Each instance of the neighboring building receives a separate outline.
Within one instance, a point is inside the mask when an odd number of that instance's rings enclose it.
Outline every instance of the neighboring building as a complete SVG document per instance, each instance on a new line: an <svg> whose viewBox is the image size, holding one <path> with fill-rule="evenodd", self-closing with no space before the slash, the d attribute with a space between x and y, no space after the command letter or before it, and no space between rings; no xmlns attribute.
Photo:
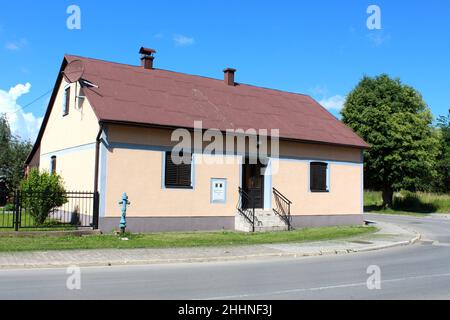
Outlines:
<svg viewBox="0 0 450 320"><path fill-rule="evenodd" d="M68 55L64 57L59 75L35 146L27 161L28 166L56 172L62 176L68 190L98 191L100 195L99 224L103 231L110 231L118 226L121 213L118 203L124 191L128 194L131 204L128 210L128 226L131 231L249 229L249 223L243 216L250 205L245 201L240 201L239 187L254 198L258 221L268 230L283 228L284 222L273 211L286 198L290 200L293 227L363 224L363 150L369 146L350 129L339 121L309 96L241 84L234 81L235 70L226 68L224 81L153 68L153 50L141 49L142 66L133 66ZM233 152L224 144L224 151L207 157L228 160L212 164L200 161L202 150L192 150L192 164L175 165L169 154L176 143L171 140L173 129L181 128L193 131L195 121L203 121L203 128L224 131L231 129L280 129L279 156L269 156L267 165L249 163L246 159L253 158L254 154ZM272 174L274 167L279 169Z"/></svg>

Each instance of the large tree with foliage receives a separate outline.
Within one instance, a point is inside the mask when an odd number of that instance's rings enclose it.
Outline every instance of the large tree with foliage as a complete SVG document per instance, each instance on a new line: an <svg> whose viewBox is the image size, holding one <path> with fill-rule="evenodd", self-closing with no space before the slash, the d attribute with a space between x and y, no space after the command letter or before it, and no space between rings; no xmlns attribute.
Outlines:
<svg viewBox="0 0 450 320"><path fill-rule="evenodd" d="M365 152L365 172L366 186L375 189L382 190L384 207L392 207L393 192L400 189L415 190L420 188L424 181L435 174L435 162L437 151L437 138L432 129L432 115L420 93L413 88L404 84L398 79L392 79L387 75L383 74L375 77L365 76L347 97L342 113L343 121L368 142L372 147Z"/></svg>
<svg viewBox="0 0 450 320"><path fill-rule="evenodd" d="M28 141L23 141L12 134L9 124L5 115L0 115L0 176L5 180L9 190L13 190L19 187L20 181L22 180L24 172L24 163L33 145Z"/></svg>
<svg viewBox="0 0 450 320"><path fill-rule="evenodd" d="M442 116L438 118L437 124L439 136L439 154L437 160L437 179L434 180L434 191L446 193L450 193L450 109L447 116Z"/></svg>

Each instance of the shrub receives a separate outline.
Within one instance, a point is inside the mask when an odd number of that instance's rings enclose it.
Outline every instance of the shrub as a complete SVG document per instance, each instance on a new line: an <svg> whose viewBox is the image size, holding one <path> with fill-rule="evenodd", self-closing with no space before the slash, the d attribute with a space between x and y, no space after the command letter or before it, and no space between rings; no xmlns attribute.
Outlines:
<svg viewBox="0 0 450 320"><path fill-rule="evenodd" d="M10 203L7 203L3 208L3 210L7 212L9 211L13 211L15 208L14 204Z"/></svg>
<svg viewBox="0 0 450 320"><path fill-rule="evenodd" d="M33 218L36 225L43 225L51 211L59 207L68 202L65 194L65 190L62 179L58 174L50 174L47 172L40 173L38 169L32 169L29 174L27 179L22 181L21 185L22 199L22 206Z"/></svg>

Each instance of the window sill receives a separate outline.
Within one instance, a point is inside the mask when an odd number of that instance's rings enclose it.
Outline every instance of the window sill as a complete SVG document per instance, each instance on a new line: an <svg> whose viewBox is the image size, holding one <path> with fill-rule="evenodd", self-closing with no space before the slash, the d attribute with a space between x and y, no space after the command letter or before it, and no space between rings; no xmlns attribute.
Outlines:
<svg viewBox="0 0 450 320"><path fill-rule="evenodd" d="M182 190L191 190L195 189L191 186L167 186L168 185L164 186L165 189Z"/></svg>
<svg viewBox="0 0 450 320"><path fill-rule="evenodd" d="M310 190L311 193L330 193L330 191L328 190Z"/></svg>

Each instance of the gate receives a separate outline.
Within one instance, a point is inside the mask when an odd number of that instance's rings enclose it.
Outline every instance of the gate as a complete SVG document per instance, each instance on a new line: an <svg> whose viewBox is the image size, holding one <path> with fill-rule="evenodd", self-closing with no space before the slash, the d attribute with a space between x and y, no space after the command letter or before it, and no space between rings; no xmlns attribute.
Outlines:
<svg viewBox="0 0 450 320"><path fill-rule="evenodd" d="M18 231L21 229L50 229L55 228L61 230L72 230L80 228L87 228L98 229L98 219L99 197L98 193L90 192L71 192L57 193L35 192L25 192L17 191L8 196L4 196L5 201L5 205L0 208L0 228L4 229L9 228Z"/></svg>

